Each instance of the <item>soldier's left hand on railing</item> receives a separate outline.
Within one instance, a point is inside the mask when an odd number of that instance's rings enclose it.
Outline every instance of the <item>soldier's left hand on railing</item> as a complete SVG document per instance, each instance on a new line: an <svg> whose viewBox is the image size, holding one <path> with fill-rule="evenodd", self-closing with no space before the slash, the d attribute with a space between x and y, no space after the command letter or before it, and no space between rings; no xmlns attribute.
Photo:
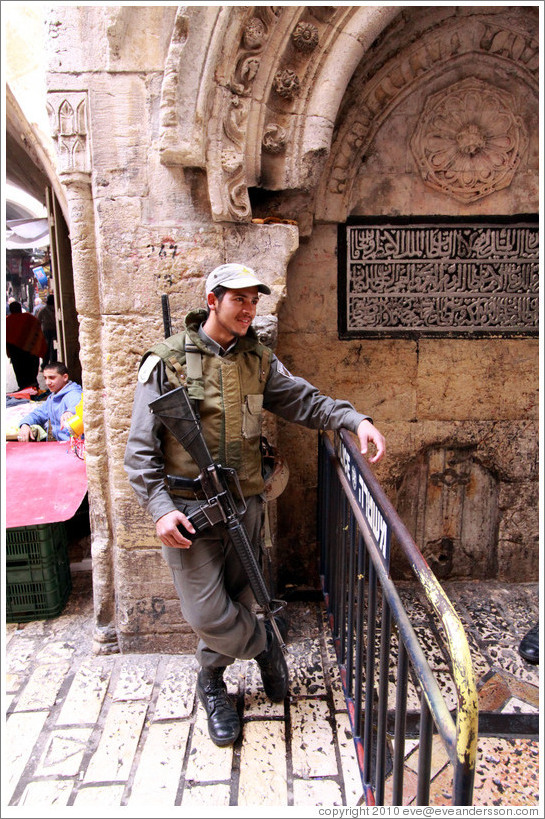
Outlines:
<svg viewBox="0 0 545 819"><path fill-rule="evenodd" d="M380 432L369 420L364 420L358 425L357 433L360 443L360 447L362 455L366 456L368 451L369 443L372 442L376 448L376 453L368 458L370 463L376 463L382 459L386 451L386 445L384 436Z"/></svg>

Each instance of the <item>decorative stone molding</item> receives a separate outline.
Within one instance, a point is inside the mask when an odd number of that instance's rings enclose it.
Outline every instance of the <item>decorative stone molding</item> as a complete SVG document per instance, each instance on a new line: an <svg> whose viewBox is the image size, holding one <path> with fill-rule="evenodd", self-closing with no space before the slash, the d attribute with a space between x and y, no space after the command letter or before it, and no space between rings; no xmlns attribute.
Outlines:
<svg viewBox="0 0 545 819"><path fill-rule="evenodd" d="M263 150L272 154L278 154L284 152L286 147L287 133L285 129L279 125L272 123L265 128L265 129L262 141Z"/></svg>
<svg viewBox="0 0 545 819"><path fill-rule="evenodd" d="M244 158L242 153L232 150L223 150L221 156L221 161L222 167L228 174L233 174L238 170L242 168Z"/></svg>
<svg viewBox="0 0 545 819"><path fill-rule="evenodd" d="M256 77L260 64L260 59L255 56L247 56L239 61L233 78L230 85L232 91L237 94L242 95L248 94L251 85Z"/></svg>
<svg viewBox="0 0 545 819"><path fill-rule="evenodd" d="M216 84L214 94L200 90L198 98L208 103L202 121L207 122L205 163L213 221L246 222L251 216L248 190L259 186L270 190L313 189L322 172L330 147L337 110L350 77L361 59L366 47L398 12L395 8L375 11L358 7L277 7L259 6L231 16L222 31L222 47L218 50L220 27L211 42L208 66ZM243 166L239 166L234 156L244 155ZM182 108L180 83L178 110ZM213 59L212 53L220 55L218 60ZM229 133L237 133L234 141Z"/></svg>
<svg viewBox="0 0 545 819"><path fill-rule="evenodd" d="M402 46L394 58L384 61L378 52L368 61L363 61L351 80L354 98L351 105L350 90L346 96L344 121L335 138L317 197L317 218L335 221L344 221L348 212L353 183L360 170L362 160L377 131L399 102L426 83L436 83L450 66L458 65L459 71L473 76L476 62L486 65L488 71L513 72L528 89L528 93L537 95L539 90L538 41L521 22L518 31L511 31L504 16L480 15L475 14L471 25L462 17L448 18L440 25L411 38L410 42ZM460 139L465 145L464 150L476 151L476 145L470 141L475 132L459 130ZM520 143L517 156L523 152L524 134L519 134ZM498 105L490 100L488 106Z"/></svg>
<svg viewBox="0 0 545 819"><path fill-rule="evenodd" d="M291 69L286 68L278 71L274 76L273 85L274 91L280 96L285 99L290 100L299 94L300 86L300 80L296 73Z"/></svg>
<svg viewBox="0 0 545 819"><path fill-rule="evenodd" d="M411 149L423 180L429 188L443 192L462 202L474 202L510 184L528 144L528 137L522 120L516 113L515 101L510 93L474 78L469 78L428 98L410 142Z"/></svg>
<svg viewBox="0 0 545 819"><path fill-rule="evenodd" d="M166 60L163 79L161 99L161 124L163 128L173 128L177 125L176 104L178 89L178 78L179 66L188 34L188 24L187 15L178 10L176 17L168 55Z"/></svg>
<svg viewBox="0 0 545 819"><path fill-rule="evenodd" d="M313 51L317 46L319 42L319 33L317 27L310 23L300 21L292 33L292 41L296 49L304 53Z"/></svg>
<svg viewBox="0 0 545 819"><path fill-rule="evenodd" d="M244 48L250 50L260 48L262 47L266 38L266 27L262 20L257 17L253 17L244 29L242 41Z"/></svg>
<svg viewBox="0 0 545 819"><path fill-rule="evenodd" d="M59 173L81 172L91 174L91 164L88 140L87 113L87 93L83 91L70 91L68 92L50 92L47 96L47 108L51 129L51 134L56 146Z"/></svg>
<svg viewBox="0 0 545 819"><path fill-rule="evenodd" d="M245 181L244 160L244 132L248 114L249 100L235 94L230 94L226 115L223 124L223 131L228 140L221 153L221 164L228 197L228 210L230 217L242 222L252 214Z"/></svg>
<svg viewBox="0 0 545 819"><path fill-rule="evenodd" d="M221 221L247 221L251 216L251 208L247 188L245 168L245 160L248 120L253 85L260 67L263 51L267 43L270 31L282 10L275 7L258 8L258 13L248 21L241 32L239 49L234 60L235 67L228 83L228 91L224 95L219 114L221 121L221 133L219 137L221 170L221 184L214 175L209 176L216 190L210 192L214 219ZM209 161L214 161L211 154Z"/></svg>
<svg viewBox="0 0 545 819"><path fill-rule="evenodd" d="M326 8L325 13L314 14L313 8L292 6L276 7L263 6L247 10L247 18L239 23L238 50L231 46L221 63L215 66L215 77L219 78L210 119L206 163L212 212L215 221L242 221L248 218L249 205L239 209L239 203L244 201L244 188L262 187L270 190L309 189L314 187L324 165L330 147L336 110L353 69L361 59L366 30L382 28L396 12L377 15L359 7ZM219 160L223 151L231 149L224 126L234 114L230 108L232 100L227 98L226 90L249 101L242 144L235 147L245 156L243 175L230 178ZM349 56L350 68L339 75L339 64ZM234 26L229 41L234 45L237 41ZM327 56L325 67L321 52L322 48ZM236 203L231 192L236 191Z"/></svg>

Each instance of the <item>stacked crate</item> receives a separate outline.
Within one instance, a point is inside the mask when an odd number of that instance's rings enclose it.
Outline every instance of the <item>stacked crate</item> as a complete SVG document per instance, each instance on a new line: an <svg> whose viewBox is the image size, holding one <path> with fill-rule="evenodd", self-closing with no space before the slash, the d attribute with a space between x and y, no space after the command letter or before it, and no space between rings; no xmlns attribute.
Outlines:
<svg viewBox="0 0 545 819"><path fill-rule="evenodd" d="M61 613L69 597L72 587L66 530L63 522L6 529L6 621L10 623L44 619L54 617Z"/></svg>

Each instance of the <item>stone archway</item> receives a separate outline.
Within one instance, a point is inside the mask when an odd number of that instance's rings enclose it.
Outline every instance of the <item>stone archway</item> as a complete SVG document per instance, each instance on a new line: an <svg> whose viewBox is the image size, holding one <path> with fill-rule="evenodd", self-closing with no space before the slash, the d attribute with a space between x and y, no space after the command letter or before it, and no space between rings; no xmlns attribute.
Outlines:
<svg viewBox="0 0 545 819"><path fill-rule="evenodd" d="M473 78L479 89L477 93L483 106L493 105L482 88L487 85L501 107L502 101L512 111L509 88L516 88L524 95L531 95L537 105L539 64L535 9L529 9L514 18L510 11L470 9L463 15L453 8L447 17L442 11L425 8L401 16L385 35L381 48L362 60L350 83L339 116L340 125L335 135L330 155L317 195L316 218L343 222L354 205L354 186L379 129L408 97L420 94L423 99L420 116L426 116L425 101L436 94L444 100L464 78ZM430 180L429 168L420 158L425 150L417 133L413 139L421 171ZM516 124L522 131L518 137L518 157L525 149L524 125ZM397 135L401 145L408 145L404 135ZM454 193L453 181L447 193Z"/></svg>
<svg viewBox="0 0 545 819"><path fill-rule="evenodd" d="M537 213L538 65L535 8L514 15L510 9L404 9L381 34L356 68L339 108L330 151L317 190L297 197L312 214L311 225L288 272L288 297L280 314L279 356L330 394L345 390L358 407L371 414L388 438L389 456L376 472L394 499L407 464L421 448L424 452L447 439L449 446L478 449L486 441L483 469L491 469L498 481L489 485L489 494L497 496L497 524L487 560L475 570L489 576L508 571L518 545L524 558L521 570L529 580L537 573L537 415L537 339L530 332L526 337L458 340L445 335L427 339L382 337L338 340L337 225L351 216L398 218L411 225L411 216L474 218L501 216L505 224L518 213ZM451 110L477 110L479 135L492 144L496 136L504 147L495 154L493 172L479 140L469 154L477 158L467 185L461 163L447 179L439 167L434 178L429 169L436 159L428 150L436 135L430 125L444 103ZM301 579L315 571L312 550L315 472L301 461L295 468L298 480L289 497L280 499L280 554L284 565L296 565ZM314 444L301 430L281 429L281 441L288 451L305 452ZM451 548L442 535L432 531L431 517L429 531L419 541L427 549ZM449 141L472 136L463 120ZM264 202L282 212L282 200L272 193ZM520 527L521 505L526 509L528 527ZM288 195L284 195L285 212L294 215ZM518 470L520 445L527 471ZM497 452L507 453L497 465ZM403 511L411 521L408 503ZM483 506L482 527L487 526ZM295 305L305 303L304 313Z"/></svg>
<svg viewBox="0 0 545 819"><path fill-rule="evenodd" d="M349 80L365 52L380 32L400 9L375 7L292 7L220 8L198 12L179 9L174 27L162 88L161 158L164 164L206 167L213 220L243 222L253 217L247 188L258 186L270 190L313 189L319 179L329 150L337 113ZM186 71L195 76L191 58L198 60L203 78L193 97L192 117L188 116ZM207 33L197 45L194 32L201 34L205 14L209 22Z"/></svg>

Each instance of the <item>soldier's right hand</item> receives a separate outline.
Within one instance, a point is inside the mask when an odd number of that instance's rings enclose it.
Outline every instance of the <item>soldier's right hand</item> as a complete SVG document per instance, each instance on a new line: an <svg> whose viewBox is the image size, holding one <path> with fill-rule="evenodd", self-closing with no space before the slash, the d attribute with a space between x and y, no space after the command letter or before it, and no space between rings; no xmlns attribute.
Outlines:
<svg viewBox="0 0 545 819"><path fill-rule="evenodd" d="M188 518L181 512L175 509L159 518L156 522L156 533L160 540L168 547L186 549L192 545L192 541L183 535L178 528L180 524L192 534L195 534L195 530Z"/></svg>

